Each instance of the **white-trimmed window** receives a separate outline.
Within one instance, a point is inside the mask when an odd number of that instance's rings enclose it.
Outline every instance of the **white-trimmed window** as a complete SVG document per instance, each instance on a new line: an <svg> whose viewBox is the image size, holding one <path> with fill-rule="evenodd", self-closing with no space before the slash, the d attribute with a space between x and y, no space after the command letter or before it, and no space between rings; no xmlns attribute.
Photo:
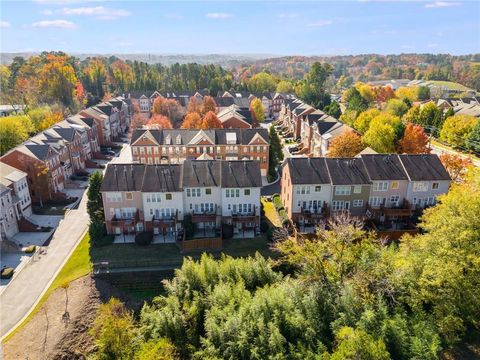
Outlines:
<svg viewBox="0 0 480 360"><path fill-rule="evenodd" d="M321 192L321 188L323 188L319 185L318 185L316 186L315 187L315 192Z"/></svg>
<svg viewBox="0 0 480 360"><path fill-rule="evenodd" d="M439 183L437 182L433 182L432 185L432 190L437 190L439 187Z"/></svg>
<svg viewBox="0 0 480 360"><path fill-rule="evenodd" d="M374 207L376 207L380 206L382 202L382 199L383 198L374 196L369 198L369 204Z"/></svg>
<svg viewBox="0 0 480 360"><path fill-rule="evenodd" d="M335 191L335 195L350 195L351 193L351 186L336 186Z"/></svg>
<svg viewBox="0 0 480 360"><path fill-rule="evenodd" d="M387 191L388 189L388 182L386 182L380 181L382 182L374 182L373 185L373 191Z"/></svg>
<svg viewBox="0 0 480 360"><path fill-rule="evenodd" d="M357 199L353 200L353 207L362 207L364 202L362 199Z"/></svg>
<svg viewBox="0 0 480 360"><path fill-rule="evenodd" d="M391 189L398 189L399 187L399 182L397 181L392 181L391 184Z"/></svg>
<svg viewBox="0 0 480 360"><path fill-rule="evenodd" d="M354 185L353 193L356 194L360 194L362 190L362 186L360 185L356 185L355 187Z"/></svg>
<svg viewBox="0 0 480 360"><path fill-rule="evenodd" d="M133 194L130 192L126 192L125 195L125 199L128 200L132 200L133 198Z"/></svg>
<svg viewBox="0 0 480 360"><path fill-rule="evenodd" d="M428 191L428 183L424 182L414 182L413 185L413 192L421 192Z"/></svg>
<svg viewBox="0 0 480 360"><path fill-rule="evenodd" d="M337 201L337 200L332 202L332 210L335 211L339 211L344 209L344 201Z"/></svg>
<svg viewBox="0 0 480 360"><path fill-rule="evenodd" d="M120 192L110 192L106 194L107 201L112 202L121 202L122 200L122 196Z"/></svg>

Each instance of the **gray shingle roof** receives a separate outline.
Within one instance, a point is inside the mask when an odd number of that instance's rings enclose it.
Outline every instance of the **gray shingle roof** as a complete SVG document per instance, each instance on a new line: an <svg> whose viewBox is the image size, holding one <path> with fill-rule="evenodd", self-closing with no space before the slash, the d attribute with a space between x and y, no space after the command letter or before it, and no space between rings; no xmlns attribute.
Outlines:
<svg viewBox="0 0 480 360"><path fill-rule="evenodd" d="M286 164L289 168L291 179L292 184L330 184L330 178L326 164L325 158L289 158L286 160Z"/></svg>
<svg viewBox="0 0 480 360"><path fill-rule="evenodd" d="M438 156L434 154L417 154L419 155L410 154L408 155L398 155L409 177L413 181L423 181L446 180L452 180L441 162Z"/></svg>
<svg viewBox="0 0 480 360"><path fill-rule="evenodd" d="M131 143L133 143L139 139L145 132L149 131L157 142L162 145L167 145L176 144L177 137L180 136L180 145L186 145L198 134L199 130L185 129L135 129L132 134ZM226 144L226 134L234 132L236 135L237 140L236 144L248 144L257 133L268 142L269 140L268 131L265 129L259 128L257 129L219 129L203 130L208 137L218 145ZM171 144L167 144L166 140L169 135L172 143Z"/></svg>
<svg viewBox="0 0 480 360"><path fill-rule="evenodd" d="M358 158L326 158L327 165L331 180L332 185L353 185L370 184L370 180L367 172L363 163L362 159Z"/></svg>
<svg viewBox="0 0 480 360"><path fill-rule="evenodd" d="M369 176L371 180L408 180L408 177L399 158L397 154L362 154L361 157Z"/></svg>

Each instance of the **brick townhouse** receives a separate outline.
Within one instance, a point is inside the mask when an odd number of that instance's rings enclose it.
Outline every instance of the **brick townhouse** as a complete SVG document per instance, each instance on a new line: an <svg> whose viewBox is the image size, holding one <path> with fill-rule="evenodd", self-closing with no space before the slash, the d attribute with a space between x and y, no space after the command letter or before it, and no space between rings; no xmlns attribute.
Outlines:
<svg viewBox="0 0 480 360"><path fill-rule="evenodd" d="M205 159L228 160L259 160L261 173L264 177L268 170L269 153L268 130L260 128L255 129L218 129L202 130L180 129L138 129L133 132L131 140L132 161L149 164L172 163L180 163L188 159L195 159L201 157Z"/></svg>
<svg viewBox="0 0 480 360"><path fill-rule="evenodd" d="M450 177L437 156L432 154L410 155L382 154L371 154L353 158L325 158L321 157L303 158L289 158L284 162L281 183L281 197L289 217L302 225L319 223L334 212L345 211L357 216L376 220L383 224L390 223L403 218L409 218L415 209L421 209L435 204L439 196L447 192L451 181Z"/></svg>
<svg viewBox="0 0 480 360"><path fill-rule="evenodd" d="M2 157L1 161L26 173L33 203L49 200L53 200L59 197L64 197L62 193L65 183L65 172L60 160L60 152L48 143L37 143L30 140L5 153Z"/></svg>
<svg viewBox="0 0 480 360"><path fill-rule="evenodd" d="M260 224L260 199L261 181L259 161L186 160L183 164L108 164L101 189L104 206L107 230L111 234L130 234L150 230L156 236L175 241L182 231L185 214L190 214L197 233L214 235L222 223L233 224L234 234L248 231L253 232Z"/></svg>
<svg viewBox="0 0 480 360"><path fill-rule="evenodd" d="M293 137L300 141L299 150L302 154L309 156L327 156L331 142L337 137L348 131L354 131L351 127L317 109L315 109L298 99L287 98L282 101L279 117L279 121L286 136Z"/></svg>
<svg viewBox="0 0 480 360"><path fill-rule="evenodd" d="M32 213L31 200L27 180L27 175L26 173L8 165L0 162L0 200L1 204L0 221L0 236L1 240L12 237L19 231L19 222L24 218L31 216Z"/></svg>

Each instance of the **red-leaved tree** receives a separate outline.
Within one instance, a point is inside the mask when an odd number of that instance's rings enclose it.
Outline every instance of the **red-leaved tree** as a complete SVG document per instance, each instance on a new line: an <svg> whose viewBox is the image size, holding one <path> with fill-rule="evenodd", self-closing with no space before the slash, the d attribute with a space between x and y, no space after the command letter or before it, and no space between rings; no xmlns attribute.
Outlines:
<svg viewBox="0 0 480 360"><path fill-rule="evenodd" d="M212 111L208 111L205 115L202 121L202 129L213 129L222 128L223 126L221 122L214 112Z"/></svg>
<svg viewBox="0 0 480 360"><path fill-rule="evenodd" d="M185 117L182 123L181 128L186 129L201 129L202 127L202 119L198 112L189 112Z"/></svg>
<svg viewBox="0 0 480 360"><path fill-rule="evenodd" d="M399 140L399 152L404 153L411 154L415 154L428 153L431 151L428 147L429 138L421 126L410 123L406 126L403 137Z"/></svg>
<svg viewBox="0 0 480 360"><path fill-rule="evenodd" d="M172 129L172 125L170 121L166 116L154 114L147 122L147 126L152 128L167 129Z"/></svg>

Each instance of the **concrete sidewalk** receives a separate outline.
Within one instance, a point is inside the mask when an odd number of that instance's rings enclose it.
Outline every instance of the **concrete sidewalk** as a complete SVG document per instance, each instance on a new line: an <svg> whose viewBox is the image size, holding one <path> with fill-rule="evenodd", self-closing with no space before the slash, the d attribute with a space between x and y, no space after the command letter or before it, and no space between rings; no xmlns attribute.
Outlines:
<svg viewBox="0 0 480 360"><path fill-rule="evenodd" d="M87 198L86 191L79 205L78 209L70 210L65 217L60 223L48 247L48 251L45 255L41 255L36 261L30 261L4 290L0 295L0 335L2 338L26 316L49 285L63 265L69 255L77 245L87 228L88 222L88 215L86 211L86 206Z"/></svg>

